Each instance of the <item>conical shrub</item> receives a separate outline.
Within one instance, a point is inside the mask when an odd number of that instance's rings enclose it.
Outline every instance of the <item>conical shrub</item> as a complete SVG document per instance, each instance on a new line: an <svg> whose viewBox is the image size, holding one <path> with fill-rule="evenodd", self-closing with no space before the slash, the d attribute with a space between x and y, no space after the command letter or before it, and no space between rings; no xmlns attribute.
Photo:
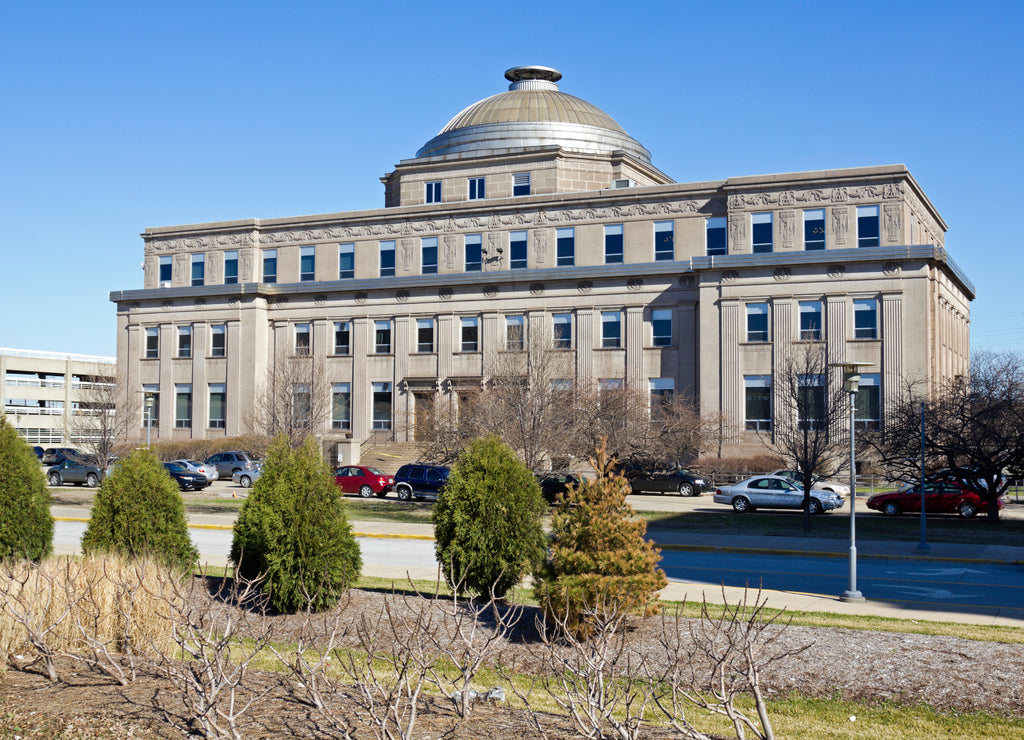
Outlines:
<svg viewBox="0 0 1024 740"><path fill-rule="evenodd" d="M0 559L7 560L22 558L37 561L51 554L54 524L50 511L51 497L35 454L4 417L0 416Z"/></svg>

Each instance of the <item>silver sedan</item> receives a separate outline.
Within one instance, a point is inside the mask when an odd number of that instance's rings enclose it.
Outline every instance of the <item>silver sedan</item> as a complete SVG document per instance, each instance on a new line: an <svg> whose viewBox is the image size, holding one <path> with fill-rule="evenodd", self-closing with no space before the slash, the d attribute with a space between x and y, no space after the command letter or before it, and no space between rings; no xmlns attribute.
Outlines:
<svg viewBox="0 0 1024 740"><path fill-rule="evenodd" d="M804 492L789 480L780 476L763 475L750 478L731 486L720 487L713 496L714 502L731 505L736 512L743 513L762 508L802 509ZM843 507L845 501L838 493L812 488L809 509L810 514L818 514Z"/></svg>

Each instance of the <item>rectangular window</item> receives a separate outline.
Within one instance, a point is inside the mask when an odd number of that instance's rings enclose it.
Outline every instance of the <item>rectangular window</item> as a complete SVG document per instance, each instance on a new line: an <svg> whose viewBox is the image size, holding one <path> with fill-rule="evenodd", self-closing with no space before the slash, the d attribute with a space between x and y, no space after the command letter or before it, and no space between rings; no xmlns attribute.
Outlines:
<svg viewBox="0 0 1024 740"><path fill-rule="evenodd" d="M417 319L417 352L422 353L430 353L434 352L434 320L429 317L424 319Z"/></svg>
<svg viewBox="0 0 1024 740"><path fill-rule="evenodd" d="M337 429L346 430L351 429L351 384L346 382L344 383L334 383L332 389L332 428Z"/></svg>
<svg viewBox="0 0 1024 740"><path fill-rule="evenodd" d="M857 207L857 241L858 247L876 247L880 245L879 207L875 206L861 206Z"/></svg>
<svg viewBox="0 0 1024 740"><path fill-rule="evenodd" d="M421 274L436 274L438 271L438 237L421 238Z"/></svg>
<svg viewBox="0 0 1024 740"><path fill-rule="evenodd" d="M309 356L311 349L311 325L308 323L297 323L294 328L294 354L297 356Z"/></svg>
<svg viewBox="0 0 1024 740"><path fill-rule="evenodd" d="M855 395L855 426L859 429L878 430L881 426L881 416L880 375L861 373L858 391Z"/></svg>
<svg viewBox="0 0 1024 740"><path fill-rule="evenodd" d="M712 218L707 218L705 223L706 229L706 255L711 256L723 255L727 254L727 217L714 217Z"/></svg>
<svg viewBox="0 0 1024 740"><path fill-rule="evenodd" d="M175 384L175 428L191 428L192 422L192 384Z"/></svg>
<svg viewBox="0 0 1024 740"><path fill-rule="evenodd" d="M572 315L568 313L553 314L553 347L557 349L572 349Z"/></svg>
<svg viewBox="0 0 1024 740"><path fill-rule="evenodd" d="M143 406L142 410L144 427L155 428L159 427L159 398L160 396L158 384L146 384L142 386L143 394ZM151 399L151 404L147 404Z"/></svg>
<svg viewBox="0 0 1024 740"><path fill-rule="evenodd" d="M395 276L395 240L379 241L379 277L391 277Z"/></svg>
<svg viewBox="0 0 1024 740"><path fill-rule="evenodd" d="M213 325L211 328L211 346L210 351L211 357L226 357L226 325Z"/></svg>
<svg viewBox="0 0 1024 740"><path fill-rule="evenodd" d="M652 378L649 380L650 386L650 417L657 420L662 419L667 419L672 411L670 411L674 398L674 379L670 378Z"/></svg>
<svg viewBox="0 0 1024 740"><path fill-rule="evenodd" d="M218 428L223 429L226 425L226 384L214 383L209 385L209 428Z"/></svg>
<svg viewBox="0 0 1024 740"><path fill-rule="evenodd" d="M515 231L510 233L510 269L526 269L528 265L528 231Z"/></svg>
<svg viewBox="0 0 1024 740"><path fill-rule="evenodd" d="M293 384L292 391L292 420L295 425L301 426L305 426L309 424L312 418L312 409L311 386L304 383Z"/></svg>
<svg viewBox="0 0 1024 740"><path fill-rule="evenodd" d="M300 281L307 282L315 280L315 247L311 246L301 247L300 258Z"/></svg>
<svg viewBox="0 0 1024 740"><path fill-rule="evenodd" d="M339 280L354 279L354 244L351 243L339 244Z"/></svg>
<svg viewBox="0 0 1024 740"><path fill-rule="evenodd" d="M653 309L651 313L652 346L672 346L672 309Z"/></svg>
<svg viewBox="0 0 1024 740"><path fill-rule="evenodd" d="M461 352L477 352L479 345L479 319L475 317L463 317L461 320Z"/></svg>
<svg viewBox="0 0 1024 740"><path fill-rule="evenodd" d="M769 253L773 251L773 240L772 213L751 213L752 253Z"/></svg>
<svg viewBox="0 0 1024 740"><path fill-rule="evenodd" d="M617 264L622 263L624 258L623 237L623 227L620 225L606 225L604 228L604 248L605 264Z"/></svg>
<svg viewBox="0 0 1024 740"><path fill-rule="evenodd" d="M810 341L818 341L822 339L822 305L820 301L799 302L800 326L800 339Z"/></svg>
<svg viewBox="0 0 1024 740"><path fill-rule="evenodd" d="M345 321L334 322L334 355L348 355L350 352L350 323Z"/></svg>
<svg viewBox="0 0 1024 740"><path fill-rule="evenodd" d="M670 221L656 222L654 225L654 257L655 261L670 261L674 260L674 222Z"/></svg>
<svg viewBox="0 0 1024 740"><path fill-rule="evenodd" d="M771 430L771 376L744 376L745 396L745 426L746 430L763 431Z"/></svg>
<svg viewBox="0 0 1024 740"><path fill-rule="evenodd" d="M178 327L178 346L177 357L182 358L190 358L192 355L192 331L191 327Z"/></svg>
<svg viewBox="0 0 1024 740"><path fill-rule="evenodd" d="M518 173L513 175L513 196L527 196L531 194L530 184L530 173Z"/></svg>
<svg viewBox="0 0 1024 740"><path fill-rule="evenodd" d="M262 283L273 284L277 282L277 249L267 249L263 251L263 271Z"/></svg>
<svg viewBox="0 0 1024 740"><path fill-rule="evenodd" d="M485 199L485 178L481 177L471 178L468 181L468 199L472 200Z"/></svg>
<svg viewBox="0 0 1024 740"><path fill-rule="evenodd" d="M238 251L233 250L224 252L224 284L238 284Z"/></svg>
<svg viewBox="0 0 1024 740"><path fill-rule="evenodd" d="M441 203L441 181L436 181L425 183L425 200L426 204Z"/></svg>
<svg viewBox="0 0 1024 740"><path fill-rule="evenodd" d="M373 382L372 387L372 429L377 430L390 430L392 426L392 384L387 382Z"/></svg>
<svg viewBox="0 0 1024 740"><path fill-rule="evenodd" d="M375 330L375 353L380 354L389 354L391 351L391 320L377 320L374 322Z"/></svg>
<svg viewBox="0 0 1024 740"><path fill-rule="evenodd" d="M621 328L621 312L615 311L601 312L602 330L602 348L620 348L622 335Z"/></svg>
<svg viewBox="0 0 1024 740"><path fill-rule="evenodd" d="M817 374L800 375L798 379L797 412L799 429L823 429L825 421L825 376Z"/></svg>
<svg viewBox="0 0 1024 740"><path fill-rule="evenodd" d="M747 318L747 342L765 342L769 340L768 323L768 303L759 303L757 304L747 304L746 308Z"/></svg>
<svg viewBox="0 0 1024 740"><path fill-rule="evenodd" d="M160 287L170 287L172 282L173 268L171 256L166 255L159 258L159 281Z"/></svg>
<svg viewBox="0 0 1024 740"><path fill-rule="evenodd" d="M201 286L205 284L205 254L193 254L191 261L191 286Z"/></svg>
<svg viewBox="0 0 1024 740"><path fill-rule="evenodd" d="M823 209L803 210L804 230L804 248L809 251L814 250L822 250L826 248L825 219L825 212Z"/></svg>
<svg viewBox="0 0 1024 740"><path fill-rule="evenodd" d="M146 336L145 357L148 359L159 358L159 328L155 327L150 327L146 329Z"/></svg>
<svg viewBox="0 0 1024 740"><path fill-rule="evenodd" d="M575 249L574 228L569 228L559 228L556 232L557 254L557 266L574 266Z"/></svg>
<svg viewBox="0 0 1024 740"><path fill-rule="evenodd" d="M515 315L511 316L506 316L506 351L522 351L525 346L525 317L521 315Z"/></svg>
<svg viewBox="0 0 1024 740"><path fill-rule="evenodd" d="M482 271L482 236L478 234L476 235L465 235L465 271L468 272Z"/></svg>
<svg viewBox="0 0 1024 740"><path fill-rule="evenodd" d="M854 335L856 339L877 339L878 335L877 320L877 299L856 299L853 301L854 313Z"/></svg>

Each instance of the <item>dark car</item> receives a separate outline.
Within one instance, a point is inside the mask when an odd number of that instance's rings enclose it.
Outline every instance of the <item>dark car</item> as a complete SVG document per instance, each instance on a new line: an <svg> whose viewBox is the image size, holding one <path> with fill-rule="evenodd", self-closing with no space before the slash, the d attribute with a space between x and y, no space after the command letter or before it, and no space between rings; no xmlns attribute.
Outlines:
<svg viewBox="0 0 1024 740"><path fill-rule="evenodd" d="M36 456L37 460L41 461L44 454L44 449L39 446L32 446L31 448L33 452Z"/></svg>
<svg viewBox="0 0 1024 740"><path fill-rule="evenodd" d="M167 462L162 464L168 472L177 483L182 491L200 491L211 483L205 475L190 471L187 467L179 463Z"/></svg>
<svg viewBox="0 0 1024 740"><path fill-rule="evenodd" d="M41 460L44 465L58 465L67 460L75 460L81 457L82 453L78 450L73 448L48 448L44 450Z"/></svg>
<svg viewBox="0 0 1024 740"><path fill-rule="evenodd" d="M682 496L698 496L712 488L711 482L699 474L683 469L661 473L642 470L629 470L625 472L633 493L677 493Z"/></svg>
<svg viewBox="0 0 1024 740"><path fill-rule="evenodd" d="M213 454L205 459L204 464L216 467L219 479L230 479L234 473L243 470L253 470L259 466L254 456L242 451L228 451Z"/></svg>
<svg viewBox="0 0 1024 740"><path fill-rule="evenodd" d="M50 486L61 486L68 482L77 485L85 484L90 487L97 487L105 476L105 471L94 465L90 464L86 461L77 461L65 458L60 464L49 468L47 472L47 479Z"/></svg>
<svg viewBox="0 0 1024 740"><path fill-rule="evenodd" d="M543 496L547 502L553 504L557 502L559 496L567 492L570 486L577 487L581 486L581 481L579 477L573 474L557 473L550 473L548 474L538 475L538 480Z"/></svg>
<svg viewBox="0 0 1024 740"><path fill-rule="evenodd" d="M414 497L418 499L429 498L436 499L441 492L449 477L450 469L445 466L422 464L409 464L401 466L394 477L396 494L401 501L409 501Z"/></svg>
<svg viewBox="0 0 1024 740"><path fill-rule="evenodd" d="M335 483L344 493L357 494L366 499L374 495L380 497L386 497L389 491L394 490L395 478L375 468L357 465L341 466L334 471Z"/></svg>
<svg viewBox="0 0 1024 740"><path fill-rule="evenodd" d="M953 482L947 480L941 481L925 482L925 513L935 513L958 514L964 518L971 518L979 512L988 512L988 503L976 493ZM909 484L898 490L874 495L867 499L868 508L880 511L888 516L897 516L904 512L921 512L921 488L916 484ZM1004 503L999 499L996 506L1001 509Z"/></svg>

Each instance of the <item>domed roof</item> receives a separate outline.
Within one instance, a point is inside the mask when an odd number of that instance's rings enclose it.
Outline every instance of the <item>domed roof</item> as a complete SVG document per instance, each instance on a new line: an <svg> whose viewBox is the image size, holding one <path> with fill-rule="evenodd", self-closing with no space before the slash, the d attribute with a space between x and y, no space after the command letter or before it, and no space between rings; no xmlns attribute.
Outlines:
<svg viewBox="0 0 1024 740"><path fill-rule="evenodd" d="M557 145L569 150L600 152L623 150L640 161L650 162L650 153L635 140L609 115L589 102L559 91L557 83L562 73L548 67L527 66L508 69L504 75L511 83L508 91L484 99L463 110L417 152L417 157L452 156L477 156L506 153L531 147Z"/></svg>

